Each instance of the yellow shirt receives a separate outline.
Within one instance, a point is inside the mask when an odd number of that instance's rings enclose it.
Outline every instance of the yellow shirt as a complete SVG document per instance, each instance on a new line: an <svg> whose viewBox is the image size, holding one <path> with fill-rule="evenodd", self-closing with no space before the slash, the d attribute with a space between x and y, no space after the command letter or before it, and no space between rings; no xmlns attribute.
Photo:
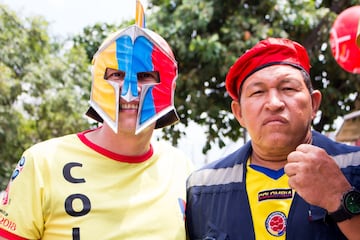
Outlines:
<svg viewBox="0 0 360 240"><path fill-rule="evenodd" d="M255 235L256 239L267 240L285 240L286 232L286 223L291 203L295 192L288 186L288 178L282 169L277 171L247 164L246 185L250 206L253 222Z"/></svg>
<svg viewBox="0 0 360 240"><path fill-rule="evenodd" d="M103 154L101 149L94 150L94 146L89 146L82 134L66 136L50 140L36 145L25 151L18 165L18 174L14 173L5 195L0 200L0 219L10 224L0 224L0 236L8 233L28 239L61 240L121 239L148 240L168 239L185 240L184 216L186 195L186 180L192 168L191 163L183 153L164 142L152 142L153 153L148 160L129 163L117 160L108 156L123 158L114 153ZM85 140L80 140L79 135Z"/></svg>

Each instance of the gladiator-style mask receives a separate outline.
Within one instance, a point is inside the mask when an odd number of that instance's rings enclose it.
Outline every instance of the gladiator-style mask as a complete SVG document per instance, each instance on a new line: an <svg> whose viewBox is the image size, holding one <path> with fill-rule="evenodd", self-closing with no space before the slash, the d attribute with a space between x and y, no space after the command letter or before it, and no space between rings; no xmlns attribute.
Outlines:
<svg viewBox="0 0 360 240"><path fill-rule="evenodd" d="M136 134L151 124L156 122L155 128L161 128L179 121L174 105L175 81L177 77L177 63L169 46L163 38L151 30L132 25L115 33L106 39L92 59L92 84L90 100L90 108L86 114L92 118L100 122L105 121L116 133L118 127L119 107L120 97L129 102L137 98L139 99L139 105L136 128ZM160 80L156 83L143 85L140 94L138 92L138 82L137 75L144 72L155 72L158 76ZM106 80L105 75L107 67L125 72L124 82L121 88L119 83Z"/></svg>

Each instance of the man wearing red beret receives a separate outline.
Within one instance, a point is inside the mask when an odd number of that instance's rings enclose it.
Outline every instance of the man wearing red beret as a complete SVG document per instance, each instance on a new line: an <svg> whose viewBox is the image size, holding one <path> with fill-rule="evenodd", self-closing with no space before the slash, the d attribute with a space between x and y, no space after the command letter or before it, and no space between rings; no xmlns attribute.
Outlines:
<svg viewBox="0 0 360 240"><path fill-rule="evenodd" d="M189 178L187 184L187 200L186 219L189 239L231 239L302 240L321 239L325 240L360 239L360 148L335 142L318 132L311 129L311 124L318 111L321 100L321 92L313 89L309 75L310 67L309 59L305 48L298 43L287 39L270 38L260 42L240 57L230 69L226 78L226 89L233 100L231 106L234 115L242 127L246 128L251 139L235 152L196 171Z"/></svg>

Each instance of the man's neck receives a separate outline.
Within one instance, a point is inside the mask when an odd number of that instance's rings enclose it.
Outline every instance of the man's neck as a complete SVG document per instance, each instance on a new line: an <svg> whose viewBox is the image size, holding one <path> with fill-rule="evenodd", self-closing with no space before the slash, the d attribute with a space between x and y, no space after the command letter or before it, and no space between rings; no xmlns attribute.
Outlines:
<svg viewBox="0 0 360 240"><path fill-rule="evenodd" d="M150 147L150 142L152 135L152 131L146 129L142 132L136 135L131 133L121 132L116 133L108 126L105 125L93 131L89 132L85 135L87 139L97 145L110 151L121 155L130 156L140 156L144 154L149 151Z"/></svg>

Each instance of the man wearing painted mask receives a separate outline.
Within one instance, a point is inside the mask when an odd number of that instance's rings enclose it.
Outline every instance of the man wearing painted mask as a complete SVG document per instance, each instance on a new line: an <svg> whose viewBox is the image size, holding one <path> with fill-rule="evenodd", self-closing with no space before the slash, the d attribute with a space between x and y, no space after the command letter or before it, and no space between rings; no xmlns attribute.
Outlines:
<svg viewBox="0 0 360 240"><path fill-rule="evenodd" d="M311 123L318 111L321 99L321 92L313 89L309 76L310 66L309 59L305 48L296 42L286 39L270 38L260 42L240 57L230 69L226 78L226 89L233 100L231 105L232 111L241 126L247 129L251 140L235 152L192 173L187 182L187 196L186 223L190 239L262 239L271 240L275 239L302 240L320 239L325 240L338 239L360 239L360 148L335 142L323 135L311 129Z"/></svg>
<svg viewBox="0 0 360 240"><path fill-rule="evenodd" d="M12 176L5 193L0 199L0 235L5 239L48 239L52 240L107 239L157 239L185 239L185 226L184 217L186 194L185 182L193 166L183 153L164 142L152 140L152 135L155 128L161 128L179 121L173 104L177 70L177 63L169 46L164 39L153 31L134 25L110 35L100 47L93 59L90 109L86 114L103 124L98 128L46 141L35 145L25 151Z"/></svg>

